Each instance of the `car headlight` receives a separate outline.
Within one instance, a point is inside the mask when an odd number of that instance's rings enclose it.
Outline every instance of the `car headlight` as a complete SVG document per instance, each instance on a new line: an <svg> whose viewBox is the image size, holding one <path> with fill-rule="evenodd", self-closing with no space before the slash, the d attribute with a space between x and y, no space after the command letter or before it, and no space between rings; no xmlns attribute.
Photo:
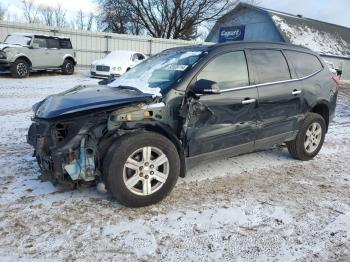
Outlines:
<svg viewBox="0 0 350 262"><path fill-rule="evenodd" d="M6 59L6 53L2 51L0 51L0 59Z"/></svg>
<svg viewBox="0 0 350 262"><path fill-rule="evenodd" d="M91 69L94 70L95 70L96 66L92 64L91 65Z"/></svg>
<svg viewBox="0 0 350 262"><path fill-rule="evenodd" d="M118 72L122 70L122 67L112 67L113 72L114 71L118 71Z"/></svg>
<svg viewBox="0 0 350 262"><path fill-rule="evenodd" d="M151 104L149 105L141 104L137 106L133 106L124 108L122 108L111 113L109 117L110 123L116 123L128 121L137 121L150 118L157 117L157 115L162 115L162 112L165 106L165 104L161 102L162 103Z"/></svg>

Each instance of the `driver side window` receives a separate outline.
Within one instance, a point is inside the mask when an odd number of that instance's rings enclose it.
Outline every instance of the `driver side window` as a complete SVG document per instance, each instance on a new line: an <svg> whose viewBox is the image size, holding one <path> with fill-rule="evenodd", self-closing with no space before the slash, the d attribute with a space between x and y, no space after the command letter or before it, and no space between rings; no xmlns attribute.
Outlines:
<svg viewBox="0 0 350 262"><path fill-rule="evenodd" d="M220 55L215 58L207 64L203 70L198 74L197 80L203 79L212 81L216 82L221 90L229 89L237 87L248 86L249 84L249 80L247 64L244 52L242 51L235 51Z"/></svg>
<svg viewBox="0 0 350 262"><path fill-rule="evenodd" d="M33 46L37 48L47 48L47 43L46 38L36 37L35 37L33 41Z"/></svg>

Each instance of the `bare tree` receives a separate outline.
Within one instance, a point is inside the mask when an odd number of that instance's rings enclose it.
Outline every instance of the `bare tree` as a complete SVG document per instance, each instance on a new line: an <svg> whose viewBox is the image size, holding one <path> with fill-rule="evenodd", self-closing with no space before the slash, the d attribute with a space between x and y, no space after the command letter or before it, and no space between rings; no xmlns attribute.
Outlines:
<svg viewBox="0 0 350 262"><path fill-rule="evenodd" d="M54 8L50 6L42 5L40 5L38 10L40 15L41 15L42 19L45 24L45 25L49 26L53 26L55 25L54 14Z"/></svg>
<svg viewBox="0 0 350 262"><path fill-rule="evenodd" d="M18 21L16 22L20 21L20 22L22 21L23 23L23 21L22 17L19 17L17 13L13 12L11 12L7 11L6 13L6 17L4 19L8 21Z"/></svg>
<svg viewBox="0 0 350 262"><path fill-rule="evenodd" d="M200 25L207 22L214 21L227 12L237 2L234 0L100 0L100 4L104 13L104 21L108 26L108 30L119 33L127 33L140 34L145 33L153 37L180 39L195 39L198 35L198 29Z"/></svg>
<svg viewBox="0 0 350 262"><path fill-rule="evenodd" d="M5 15L7 11L7 7L3 6L0 2L0 20L4 20L5 19Z"/></svg>
<svg viewBox="0 0 350 262"><path fill-rule="evenodd" d="M84 12L80 9L77 13L76 18L75 25L74 27L80 30L91 30L95 19L95 15L91 12L90 13L86 13Z"/></svg>
<svg viewBox="0 0 350 262"><path fill-rule="evenodd" d="M61 3L59 3L54 9L53 15L54 14L55 25L58 27L62 27L66 26L67 22L66 20L66 16L67 10L63 8Z"/></svg>
<svg viewBox="0 0 350 262"><path fill-rule="evenodd" d="M95 20L95 14L92 12L90 12L87 17L86 28L86 30L92 30L93 25Z"/></svg>
<svg viewBox="0 0 350 262"><path fill-rule="evenodd" d="M99 22L106 25L106 31L111 31L115 33L125 34L130 33L134 31L134 27L138 27L141 25L137 21L132 19L133 18L132 11L126 1L120 0L101 0L101 4L102 10Z"/></svg>
<svg viewBox="0 0 350 262"><path fill-rule="evenodd" d="M84 28L84 14L82 10L81 9L77 12L76 21L76 25L77 29L83 30Z"/></svg>
<svg viewBox="0 0 350 262"><path fill-rule="evenodd" d="M34 0L22 0L22 10L25 18L28 23L34 23L38 22L38 16L37 18L38 12L38 8Z"/></svg>

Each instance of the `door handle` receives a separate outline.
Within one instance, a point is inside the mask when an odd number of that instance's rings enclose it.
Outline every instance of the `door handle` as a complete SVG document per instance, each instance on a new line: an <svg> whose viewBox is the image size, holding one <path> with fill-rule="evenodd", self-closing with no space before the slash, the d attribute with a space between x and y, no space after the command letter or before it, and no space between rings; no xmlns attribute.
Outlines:
<svg viewBox="0 0 350 262"><path fill-rule="evenodd" d="M250 98L243 100L242 103L243 105L255 103L256 101L256 99L248 99Z"/></svg>
<svg viewBox="0 0 350 262"><path fill-rule="evenodd" d="M292 95L297 95L302 93L302 91L300 90L293 90Z"/></svg>

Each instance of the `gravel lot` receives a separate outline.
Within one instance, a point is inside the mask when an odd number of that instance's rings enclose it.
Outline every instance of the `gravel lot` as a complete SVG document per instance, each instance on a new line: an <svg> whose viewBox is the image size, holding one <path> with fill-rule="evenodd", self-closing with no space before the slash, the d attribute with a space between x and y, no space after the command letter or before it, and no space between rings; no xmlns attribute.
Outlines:
<svg viewBox="0 0 350 262"><path fill-rule="evenodd" d="M78 260L91 261L113 259L117 261L153 260L176 261L194 260L283 261L350 261L350 96L343 93L339 95L336 117L329 130L323 149L313 161L302 162L291 159L286 149L278 148L200 165L190 170L186 178L180 179L172 194L161 203L147 208L131 209L120 206L107 194L98 193L95 188L66 191L47 182L40 182L37 178L39 171L32 155L32 150L24 141L30 122L32 104L50 94L65 90L77 84L95 82L99 80L89 78L84 71L71 76L63 76L56 74L36 74L27 79L19 80L0 75L0 261L54 260Z"/></svg>

